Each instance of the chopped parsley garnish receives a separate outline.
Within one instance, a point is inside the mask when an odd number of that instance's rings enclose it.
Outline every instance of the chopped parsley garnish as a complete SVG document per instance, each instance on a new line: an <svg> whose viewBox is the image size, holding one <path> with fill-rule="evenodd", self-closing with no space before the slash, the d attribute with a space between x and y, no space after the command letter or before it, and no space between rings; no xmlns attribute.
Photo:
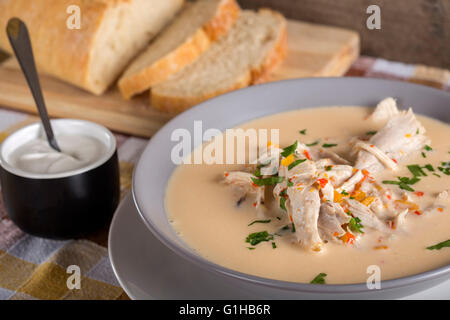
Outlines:
<svg viewBox="0 0 450 320"><path fill-rule="evenodd" d="M284 177L280 177L278 176L276 177L272 177L260 179L251 178L253 182L254 183L259 186L270 185L274 185L283 181L284 181Z"/></svg>
<svg viewBox="0 0 450 320"><path fill-rule="evenodd" d="M295 183L291 182L288 178L287 182L287 186L289 187L292 187L294 184Z"/></svg>
<svg viewBox="0 0 450 320"><path fill-rule="evenodd" d="M331 165L325 167L325 171L331 171L333 166Z"/></svg>
<svg viewBox="0 0 450 320"><path fill-rule="evenodd" d="M296 150L298 143L296 140L295 143L283 149L283 151L281 153L282 156L286 158L287 157L292 154Z"/></svg>
<svg viewBox="0 0 450 320"><path fill-rule="evenodd" d="M259 178L260 177L262 177L261 173L260 168L257 167L255 170L254 175L255 176Z"/></svg>
<svg viewBox="0 0 450 320"><path fill-rule="evenodd" d="M442 172L447 175L449 175L450 173L450 162L442 162L441 165L443 166L438 167L438 170Z"/></svg>
<svg viewBox="0 0 450 320"><path fill-rule="evenodd" d="M252 244L250 245L254 246L264 241L266 242L274 239L273 235L270 234L266 231L263 231L259 232L252 233L246 238L246 242Z"/></svg>
<svg viewBox="0 0 450 320"><path fill-rule="evenodd" d="M357 217L352 217L349 222L349 227L353 232L364 233L364 231L360 230L364 227L360 222L362 221Z"/></svg>
<svg viewBox="0 0 450 320"><path fill-rule="evenodd" d="M384 184L387 184L398 185L400 188L401 189L413 192L415 190L408 185L412 185L420 181L420 180L421 179L416 176L412 177L414 178L402 177L398 177L398 181L389 180L385 180L381 182Z"/></svg>
<svg viewBox="0 0 450 320"><path fill-rule="evenodd" d="M421 153L423 158L427 158L426 154L423 152Z"/></svg>
<svg viewBox="0 0 450 320"><path fill-rule="evenodd" d="M433 173L433 175L439 178L441 178L441 176L439 174L435 173Z"/></svg>
<svg viewBox="0 0 450 320"><path fill-rule="evenodd" d="M431 164L427 164L423 167L426 168L428 171L433 172L435 171L432 165Z"/></svg>
<svg viewBox="0 0 450 320"><path fill-rule="evenodd" d="M422 176L427 176L427 175L419 165L408 165L407 167L409 171L413 174L413 176L417 177Z"/></svg>
<svg viewBox="0 0 450 320"><path fill-rule="evenodd" d="M450 239L445 241L444 241L435 245L427 247L428 250L440 250L442 248L446 247L450 247Z"/></svg>
<svg viewBox="0 0 450 320"><path fill-rule="evenodd" d="M295 233L296 231L294 223L292 221L291 227L292 233Z"/></svg>
<svg viewBox="0 0 450 320"><path fill-rule="evenodd" d="M378 132L376 131L369 131L365 133L367 134L365 135L374 135Z"/></svg>
<svg viewBox="0 0 450 320"><path fill-rule="evenodd" d="M275 242L272 242L272 248L274 249L278 248L277 247Z"/></svg>
<svg viewBox="0 0 450 320"><path fill-rule="evenodd" d="M411 178L405 177L398 177L399 181L406 184L411 185L412 185L420 181L420 178L416 177Z"/></svg>
<svg viewBox="0 0 450 320"><path fill-rule="evenodd" d="M322 147L325 148L329 148L337 146L337 144L323 144Z"/></svg>
<svg viewBox="0 0 450 320"><path fill-rule="evenodd" d="M269 223L272 221L269 219L265 220L256 220L252 222L249 224L247 225L250 226L256 223Z"/></svg>
<svg viewBox="0 0 450 320"><path fill-rule="evenodd" d="M425 145L424 148L426 151L432 151L433 150L429 145Z"/></svg>
<svg viewBox="0 0 450 320"><path fill-rule="evenodd" d="M306 161L308 159L298 159L300 160L295 160L295 161L288 165L288 170L290 170L299 164L300 164Z"/></svg>
<svg viewBox="0 0 450 320"><path fill-rule="evenodd" d="M280 200L280 208L284 210L285 211L287 211L285 204L286 203L286 199L285 197L281 197Z"/></svg>
<svg viewBox="0 0 450 320"><path fill-rule="evenodd" d="M314 284L325 284L325 277L328 275L325 273L320 273L309 283Z"/></svg>
<svg viewBox="0 0 450 320"><path fill-rule="evenodd" d="M251 247L247 247L247 249L251 250L255 250L257 248Z"/></svg>
<svg viewBox="0 0 450 320"><path fill-rule="evenodd" d="M266 163L261 163L257 165L257 167L258 169L268 166L271 162L270 158Z"/></svg>
<svg viewBox="0 0 450 320"><path fill-rule="evenodd" d="M343 195L347 196L350 194L348 193L344 190L340 193Z"/></svg>
<svg viewBox="0 0 450 320"><path fill-rule="evenodd" d="M300 134L305 135L306 135L306 133L307 129L302 129L304 130L299 131Z"/></svg>
<svg viewBox="0 0 450 320"><path fill-rule="evenodd" d="M318 140L314 142L309 144L306 144L306 146L311 147L311 146L315 146L319 144L320 140Z"/></svg>

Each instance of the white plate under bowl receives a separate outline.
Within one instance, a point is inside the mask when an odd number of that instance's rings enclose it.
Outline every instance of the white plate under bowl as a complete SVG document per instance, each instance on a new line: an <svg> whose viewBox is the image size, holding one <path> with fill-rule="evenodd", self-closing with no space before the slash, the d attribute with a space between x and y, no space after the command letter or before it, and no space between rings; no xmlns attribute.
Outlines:
<svg viewBox="0 0 450 320"><path fill-rule="evenodd" d="M268 297L265 293L255 294L245 292L229 285L229 283L211 273L206 273L196 265L180 257L165 246L149 231L140 218L131 196L129 194L122 202L116 212L110 228L109 239L109 254L114 272L124 290L133 299L256 299ZM419 293L406 297L406 299L450 299L450 279L442 284Z"/></svg>
<svg viewBox="0 0 450 320"><path fill-rule="evenodd" d="M232 92L207 101L175 117L155 134L146 147L134 171L133 184L133 194L136 206L144 223L155 236L165 245L179 255L202 268L207 273L213 273L227 282L246 291L260 293L268 293L267 298L301 299L306 298L332 299L338 297L342 299L379 298L397 298L427 289L450 279L450 265L407 277L382 281L380 290L368 290L366 283L340 285L336 284L323 285L288 282L259 277L235 271L212 262L202 257L177 235L168 220L164 205L165 191L169 180L177 165L170 160L172 151L179 141L172 141L171 137L174 131L181 128L187 130L194 139L194 144L191 150L202 143L195 138L194 122L201 119L203 131L213 128L223 131L254 119L282 112L324 106L344 105L363 106L373 106L386 97L395 97L402 108L413 107L415 112L450 123L450 94L444 91L405 82L388 80L363 78L315 78L282 81L259 85Z"/></svg>

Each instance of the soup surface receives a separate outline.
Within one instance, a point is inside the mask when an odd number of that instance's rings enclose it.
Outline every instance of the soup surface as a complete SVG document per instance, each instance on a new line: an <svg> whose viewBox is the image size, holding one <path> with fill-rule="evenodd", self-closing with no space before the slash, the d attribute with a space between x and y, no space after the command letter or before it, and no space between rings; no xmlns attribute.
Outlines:
<svg viewBox="0 0 450 320"><path fill-rule="evenodd" d="M290 222L288 216L267 201L268 209L263 217L254 209L254 200L247 198L238 205L235 190L222 182L225 172L245 169L245 165L231 165L183 164L177 167L168 184L165 205L174 229L199 255L222 266L245 273L263 277L287 281L308 283L320 273L325 273L327 284L365 283L373 271L369 266L377 266L381 272L381 279L385 280L415 274L450 264L450 248L445 247L439 250L429 250L428 247L450 239L450 210L445 206L425 214L424 209L432 205L437 195L443 191L450 189L450 177L436 168L450 160L450 125L417 114L418 119L427 130L426 135L431 141L430 146L403 159L396 171L384 170L374 175L377 181L393 181L400 177L410 177L411 173L406 166L413 164L424 166L431 164L435 172L430 171L412 186L415 192L405 191L418 206L417 210L408 210L404 225L391 233L385 233L365 227L355 243L343 244L336 241L328 241L320 252L307 250L299 245L290 229L280 233ZM244 129L280 129L280 147L287 147L297 140L308 145L320 140L316 148L325 144L332 145L329 149L354 163L349 142L352 137L370 135L384 126L368 117L373 108L340 106L318 108L286 112L258 119L240 126ZM273 240L261 242L253 246L245 240L249 234L263 231L273 235ZM403 192L396 184L385 184L386 188ZM256 220L266 220L266 222L249 225Z"/></svg>

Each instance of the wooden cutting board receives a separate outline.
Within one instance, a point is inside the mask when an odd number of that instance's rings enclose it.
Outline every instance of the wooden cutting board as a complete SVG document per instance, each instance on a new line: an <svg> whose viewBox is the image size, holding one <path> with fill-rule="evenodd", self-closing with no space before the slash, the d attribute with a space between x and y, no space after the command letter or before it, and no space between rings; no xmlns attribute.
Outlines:
<svg viewBox="0 0 450 320"><path fill-rule="evenodd" d="M76 118L90 120L104 125L113 130L137 136L149 137L153 134L166 122L172 117L149 106L149 97L148 92L129 101L122 99L117 89L113 88L101 96L96 96L49 76L41 74L40 78L47 106L50 116L55 117ZM277 80L304 77L339 76L344 74L359 54L359 35L355 32L349 30L295 21L288 21L288 54L284 64L273 73L272 80ZM29 89L15 59L10 59L0 65L0 105L7 108L34 113L36 109Z"/></svg>

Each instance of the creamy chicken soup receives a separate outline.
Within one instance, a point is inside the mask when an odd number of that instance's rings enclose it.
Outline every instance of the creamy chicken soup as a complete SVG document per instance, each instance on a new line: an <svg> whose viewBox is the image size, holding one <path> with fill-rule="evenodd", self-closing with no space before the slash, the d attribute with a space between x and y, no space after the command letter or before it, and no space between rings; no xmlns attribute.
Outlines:
<svg viewBox="0 0 450 320"><path fill-rule="evenodd" d="M394 99L385 99L375 109L364 107L326 107L286 112L255 120L239 127L261 129L280 129L280 145L268 148L280 161L269 163L261 157L256 165L206 165L182 164L175 171L168 184L166 195L166 209L174 229L198 254L218 264L237 271L268 278L295 282L339 284L364 282L378 269L383 280L411 275L450 264L450 215L447 192L450 188L450 126L436 120L397 109ZM261 175L261 168L274 167L274 175Z"/></svg>

